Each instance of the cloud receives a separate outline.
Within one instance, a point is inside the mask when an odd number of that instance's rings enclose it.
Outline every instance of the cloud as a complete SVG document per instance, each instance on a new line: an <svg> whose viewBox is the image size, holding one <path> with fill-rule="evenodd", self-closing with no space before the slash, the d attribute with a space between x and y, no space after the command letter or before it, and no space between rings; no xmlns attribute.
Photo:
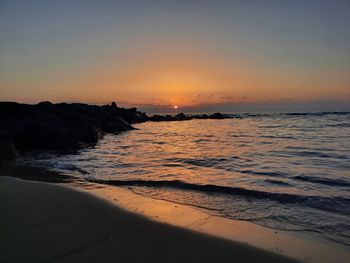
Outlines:
<svg viewBox="0 0 350 263"><path fill-rule="evenodd" d="M231 94L226 94L222 96L221 95L220 100L224 102L228 102L237 100L237 97Z"/></svg>

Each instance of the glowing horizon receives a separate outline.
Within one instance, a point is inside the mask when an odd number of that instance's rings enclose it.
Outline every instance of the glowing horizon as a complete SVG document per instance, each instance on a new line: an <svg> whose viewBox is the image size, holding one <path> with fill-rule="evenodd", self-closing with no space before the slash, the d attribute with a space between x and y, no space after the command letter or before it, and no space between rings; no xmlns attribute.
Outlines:
<svg viewBox="0 0 350 263"><path fill-rule="evenodd" d="M304 103L322 101L350 101L350 35L348 29L350 22L348 15L350 6L348 2L311 1L304 3L269 1L265 3L238 1L220 1L216 3L204 1L200 4L191 1L178 3L151 1L117 1L113 3L106 1L43 3L39 1L15 1L1 2L0 31L3 37L0 49L2 58L0 62L0 100L9 100L32 103L47 100L55 102L66 101L76 101L99 104L114 101L127 105L143 105L186 108L204 105L233 105L261 103L287 102Z"/></svg>

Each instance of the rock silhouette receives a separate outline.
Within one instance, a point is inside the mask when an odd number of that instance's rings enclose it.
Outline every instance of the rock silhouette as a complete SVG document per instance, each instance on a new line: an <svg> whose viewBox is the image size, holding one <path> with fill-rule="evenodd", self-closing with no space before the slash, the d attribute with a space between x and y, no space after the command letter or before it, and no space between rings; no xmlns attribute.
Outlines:
<svg viewBox="0 0 350 263"><path fill-rule="evenodd" d="M221 119L232 118L228 115L225 115L218 112L210 115L205 114L193 115L185 115L184 113L180 113L174 116L170 115L154 115L150 117L148 117L148 120L157 122L164 121L180 121L196 119Z"/></svg>
<svg viewBox="0 0 350 263"><path fill-rule="evenodd" d="M30 105L11 102L0 102L0 141L10 140L19 150L33 149L56 150L75 149L84 145L95 144L106 133L116 133L133 129L130 123L136 123L148 120L146 114L133 109L118 108L116 104L100 106L75 103L71 104L63 103L53 104L49 102L42 102L36 105Z"/></svg>
<svg viewBox="0 0 350 263"><path fill-rule="evenodd" d="M209 115L187 115L180 113L174 116L170 115L154 115L149 117L143 112L139 111L135 108L127 109L118 107L116 103L112 101L111 105L105 105L101 106L76 103L59 103L55 104L45 101L34 105L15 103L17 102L0 102L0 137L1 147L0 160L16 159L16 147L19 151L32 150L66 150L77 149L84 146L96 144L106 133L117 133L134 129L132 124L148 121L182 121L194 119L223 119L229 117L220 113L216 113Z"/></svg>
<svg viewBox="0 0 350 263"><path fill-rule="evenodd" d="M19 154L14 146L12 141L8 140L0 142L0 161L13 161L17 159Z"/></svg>

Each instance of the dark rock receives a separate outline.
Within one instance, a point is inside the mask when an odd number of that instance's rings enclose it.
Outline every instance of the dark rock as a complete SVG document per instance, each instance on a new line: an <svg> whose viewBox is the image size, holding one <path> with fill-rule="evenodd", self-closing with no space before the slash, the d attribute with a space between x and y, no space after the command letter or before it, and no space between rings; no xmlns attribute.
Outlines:
<svg viewBox="0 0 350 263"><path fill-rule="evenodd" d="M116 109L117 108L117 104L114 102L111 103L111 108Z"/></svg>
<svg viewBox="0 0 350 263"><path fill-rule="evenodd" d="M165 121L165 120L164 116L158 115L154 115L150 117L149 120L157 122L161 121Z"/></svg>
<svg viewBox="0 0 350 263"><path fill-rule="evenodd" d="M197 118L200 119L207 119L210 117L206 114L201 114L203 115L198 115Z"/></svg>
<svg viewBox="0 0 350 263"><path fill-rule="evenodd" d="M8 140L4 141L1 141L0 144L0 161L12 161L16 160L19 156L19 154L14 145L12 141Z"/></svg>
<svg viewBox="0 0 350 263"><path fill-rule="evenodd" d="M212 114L208 117L211 119L224 119L225 118L221 113L217 112L217 113Z"/></svg>
<svg viewBox="0 0 350 263"><path fill-rule="evenodd" d="M134 129L129 123L135 123L147 121L148 117L145 113L139 112L136 108L130 109L118 108L116 104L100 106L77 103L70 104L64 103L53 104L49 102L42 102L36 105L29 105L10 102L0 102L0 141L5 140L12 140L15 146L21 150L33 149L50 150L66 150L79 148L84 145L97 143L100 138L102 138L105 132L109 132L114 133Z"/></svg>
<svg viewBox="0 0 350 263"><path fill-rule="evenodd" d="M43 102L38 103L38 107L42 110L49 110L54 108L54 104L50 103L52 102L47 101L43 101Z"/></svg>
<svg viewBox="0 0 350 263"><path fill-rule="evenodd" d="M108 122L104 128L104 131L108 133L113 133L130 130L134 129L133 127L122 118L118 116L116 116L109 122Z"/></svg>
<svg viewBox="0 0 350 263"><path fill-rule="evenodd" d="M186 120L187 116L183 113L180 113L175 116L176 120Z"/></svg>
<svg viewBox="0 0 350 263"><path fill-rule="evenodd" d="M207 114L197 115L185 115L184 113L180 113L174 116L168 115L154 115L148 118L147 120L152 121L157 121L155 122L164 121L181 121L195 119L220 119L231 118L228 116L226 116L220 113L215 113L208 116Z"/></svg>
<svg viewBox="0 0 350 263"><path fill-rule="evenodd" d="M82 142L86 144L96 144L102 137L103 139L104 131L92 123L85 123L80 130L81 131L83 130L82 134L80 131L79 137L81 141Z"/></svg>
<svg viewBox="0 0 350 263"><path fill-rule="evenodd" d="M102 106L102 110L103 109L110 114L114 116L119 116L123 118L126 122L131 123L137 123L144 122L148 120L148 118L146 114L139 111L138 112L136 108L127 109L123 108L113 107L109 105L106 105Z"/></svg>
<svg viewBox="0 0 350 263"><path fill-rule="evenodd" d="M25 117L37 114L37 112L33 105L21 104L14 102L1 102L0 105L0 117L14 118L18 119L25 118Z"/></svg>

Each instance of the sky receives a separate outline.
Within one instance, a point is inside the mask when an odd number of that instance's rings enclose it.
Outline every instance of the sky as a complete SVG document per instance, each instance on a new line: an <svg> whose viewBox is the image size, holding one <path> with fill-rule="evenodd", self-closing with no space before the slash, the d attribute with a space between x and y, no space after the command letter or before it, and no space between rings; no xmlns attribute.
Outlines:
<svg viewBox="0 0 350 263"><path fill-rule="evenodd" d="M122 106L136 106L144 110L165 112L178 105L178 111L205 111L310 110L350 110L350 0L344 0L268 0L264 1L252 0L245 1L205 0L142 0L138 1L86 0L35 1L31 0L0 0L0 100L33 103L48 100L54 102L81 102L99 104L115 101Z"/></svg>

